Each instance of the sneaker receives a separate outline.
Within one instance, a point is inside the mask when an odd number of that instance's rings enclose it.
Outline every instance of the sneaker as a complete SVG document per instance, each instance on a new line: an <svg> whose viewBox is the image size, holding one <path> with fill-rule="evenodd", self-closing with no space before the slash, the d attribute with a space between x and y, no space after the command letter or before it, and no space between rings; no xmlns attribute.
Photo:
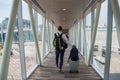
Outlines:
<svg viewBox="0 0 120 80"><path fill-rule="evenodd" d="M63 71L61 70L61 68L59 72Z"/></svg>
<svg viewBox="0 0 120 80"><path fill-rule="evenodd" d="M56 64L57 69L58 68L58 64Z"/></svg>
<svg viewBox="0 0 120 80"><path fill-rule="evenodd" d="M76 73L79 73L79 71L76 71Z"/></svg>
<svg viewBox="0 0 120 80"><path fill-rule="evenodd" d="M70 73L72 73L71 69L69 72Z"/></svg>

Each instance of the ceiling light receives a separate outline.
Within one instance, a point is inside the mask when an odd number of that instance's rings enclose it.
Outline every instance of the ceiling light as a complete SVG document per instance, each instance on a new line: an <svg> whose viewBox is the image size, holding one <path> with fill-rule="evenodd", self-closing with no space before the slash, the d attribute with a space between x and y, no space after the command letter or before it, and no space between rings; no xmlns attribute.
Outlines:
<svg viewBox="0 0 120 80"><path fill-rule="evenodd" d="M66 11L66 9L64 8L61 10Z"/></svg>

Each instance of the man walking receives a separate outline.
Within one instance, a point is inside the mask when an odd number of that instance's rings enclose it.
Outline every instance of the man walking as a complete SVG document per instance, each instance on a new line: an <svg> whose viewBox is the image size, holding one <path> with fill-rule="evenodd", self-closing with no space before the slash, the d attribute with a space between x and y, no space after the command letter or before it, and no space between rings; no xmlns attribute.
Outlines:
<svg viewBox="0 0 120 80"><path fill-rule="evenodd" d="M67 48L67 45L70 45L72 46L68 40L65 34L62 32L62 27L60 26L58 27L58 32L57 33L55 33L55 37L53 43L55 48L55 55L56 55L55 61L56 60L56 66L59 67L61 73L62 67L63 66L63 58L64 58L64 53L66 48ZM60 59L59 58L60 58ZM60 61L59 61L60 60Z"/></svg>

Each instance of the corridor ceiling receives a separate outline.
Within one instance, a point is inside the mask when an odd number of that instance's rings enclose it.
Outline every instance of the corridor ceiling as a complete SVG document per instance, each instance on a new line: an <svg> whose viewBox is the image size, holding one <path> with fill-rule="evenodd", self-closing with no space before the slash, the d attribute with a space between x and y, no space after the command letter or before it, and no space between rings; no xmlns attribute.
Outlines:
<svg viewBox="0 0 120 80"><path fill-rule="evenodd" d="M68 29L68 28L72 27L76 20L77 21L80 17L82 14L83 16L83 12L90 2L92 0L24 0L27 2L29 1L32 5L32 6L36 11L45 16L46 13L46 17L54 22L56 26L63 26L64 29ZM42 10L39 9L43 8L42 9ZM44 13L45 11L45 15Z"/></svg>

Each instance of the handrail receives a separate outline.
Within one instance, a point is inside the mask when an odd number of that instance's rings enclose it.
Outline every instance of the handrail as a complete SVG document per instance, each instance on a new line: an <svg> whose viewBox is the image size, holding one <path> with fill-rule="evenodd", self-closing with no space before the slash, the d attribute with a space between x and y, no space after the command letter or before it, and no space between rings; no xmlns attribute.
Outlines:
<svg viewBox="0 0 120 80"><path fill-rule="evenodd" d="M91 0L90 2L86 7L83 12L85 13L85 12L97 2L104 2L106 0Z"/></svg>
<svg viewBox="0 0 120 80"><path fill-rule="evenodd" d="M98 0L92 0L86 7L83 12L85 13L87 10Z"/></svg>
<svg viewBox="0 0 120 80"><path fill-rule="evenodd" d="M40 5L41 4L38 4L37 0L32 0L32 1L43 13L47 13L46 12Z"/></svg>

